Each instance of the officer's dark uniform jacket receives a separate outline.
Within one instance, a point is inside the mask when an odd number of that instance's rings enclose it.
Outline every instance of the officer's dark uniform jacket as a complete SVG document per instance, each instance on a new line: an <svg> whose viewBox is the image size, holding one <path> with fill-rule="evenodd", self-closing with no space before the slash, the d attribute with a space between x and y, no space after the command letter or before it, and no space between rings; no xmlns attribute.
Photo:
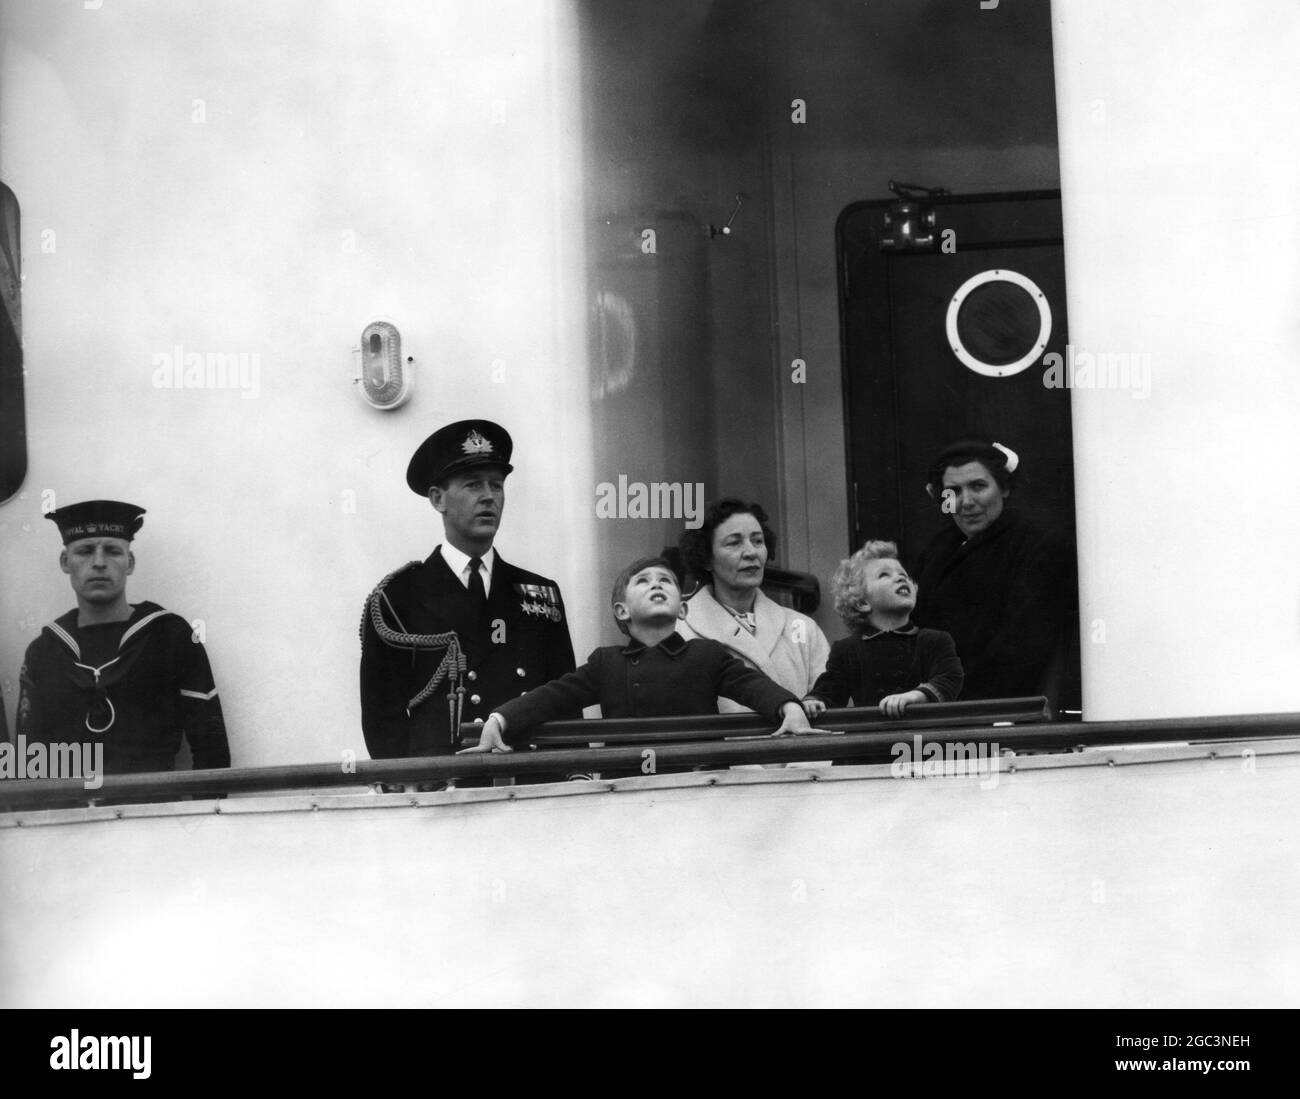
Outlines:
<svg viewBox="0 0 1300 1099"><path fill-rule="evenodd" d="M193 639L189 622L149 601L134 605L127 621L78 627L76 609L51 622L28 647L20 679L17 730L29 743L103 743L105 773L133 773L173 770L183 734L190 746L195 768L229 767L230 755L220 702L204 646Z"/></svg>
<svg viewBox="0 0 1300 1099"><path fill-rule="evenodd" d="M390 577L366 602L361 627L360 685L363 733L370 756L375 759L451 754L460 746L453 742L446 679L408 712L408 707L436 674L446 651L382 640L372 620L372 603L376 598L384 626L403 635L431 635L454 631L466 657L462 722L484 719L501 704L574 669L575 662L561 595L554 581L508 564L497 552L484 614L475 615L472 595L443 559L440 546L425 562L413 562ZM576 710L563 716L581 716Z"/></svg>

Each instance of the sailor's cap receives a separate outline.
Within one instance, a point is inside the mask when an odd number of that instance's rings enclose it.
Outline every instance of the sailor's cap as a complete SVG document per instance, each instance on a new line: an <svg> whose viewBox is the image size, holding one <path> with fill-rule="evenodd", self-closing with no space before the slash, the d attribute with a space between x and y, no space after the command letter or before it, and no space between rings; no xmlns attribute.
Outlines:
<svg viewBox="0 0 1300 1099"><path fill-rule="evenodd" d="M143 524L144 508L124 502L109 500L94 500L69 505L47 513L45 517L57 525L65 546L79 539L98 537L112 537L131 541Z"/></svg>

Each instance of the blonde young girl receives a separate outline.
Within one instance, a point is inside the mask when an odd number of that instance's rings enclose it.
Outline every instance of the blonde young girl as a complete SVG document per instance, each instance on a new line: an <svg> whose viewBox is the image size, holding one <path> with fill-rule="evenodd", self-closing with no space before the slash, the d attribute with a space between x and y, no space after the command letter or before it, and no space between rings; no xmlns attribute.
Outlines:
<svg viewBox="0 0 1300 1099"><path fill-rule="evenodd" d="M870 541L838 566L831 583L836 612L854 635L833 643L826 670L803 701L810 718L829 707L878 706L887 717L899 717L913 703L952 701L958 697L964 677L951 635L941 631L917 628L909 623L918 588L900 563L896 544L886 541Z"/></svg>

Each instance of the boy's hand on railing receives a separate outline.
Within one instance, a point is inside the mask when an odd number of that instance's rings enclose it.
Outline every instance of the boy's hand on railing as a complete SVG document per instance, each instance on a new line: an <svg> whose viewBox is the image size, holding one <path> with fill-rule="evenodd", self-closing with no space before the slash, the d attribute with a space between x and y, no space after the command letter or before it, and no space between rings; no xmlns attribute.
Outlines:
<svg viewBox="0 0 1300 1099"><path fill-rule="evenodd" d="M788 734L801 735L812 735L817 732L809 724L802 705L796 702L786 702L781 709L784 716L782 723L771 736L778 737Z"/></svg>
<svg viewBox="0 0 1300 1099"><path fill-rule="evenodd" d="M460 750L457 755L464 754L493 752L498 753L508 753L514 750L504 742L504 736L505 726L503 721L498 714L492 713L482 727L479 744L475 746Z"/></svg>
<svg viewBox="0 0 1300 1099"><path fill-rule="evenodd" d="M827 709L825 702L817 698L809 697L802 700L802 706L807 717L811 719L816 717Z"/></svg>
<svg viewBox="0 0 1300 1099"><path fill-rule="evenodd" d="M879 708L887 717L894 718L902 717L907 706L917 703L924 703L930 700L921 690L913 690L907 692L885 696L879 703Z"/></svg>

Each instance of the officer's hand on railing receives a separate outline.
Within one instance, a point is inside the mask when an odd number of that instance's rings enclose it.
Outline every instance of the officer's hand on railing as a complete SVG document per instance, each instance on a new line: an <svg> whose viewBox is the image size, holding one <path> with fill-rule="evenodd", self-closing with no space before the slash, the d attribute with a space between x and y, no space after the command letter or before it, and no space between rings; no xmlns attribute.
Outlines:
<svg viewBox="0 0 1300 1099"><path fill-rule="evenodd" d="M809 697L802 700L802 706L808 718L811 719L816 717L827 709L825 702L817 698Z"/></svg>
<svg viewBox="0 0 1300 1099"><path fill-rule="evenodd" d="M917 703L923 703L928 701L928 697L920 690L913 690L907 692L885 696L879 703L879 708L884 715L891 718L898 718L902 717L907 706Z"/></svg>
<svg viewBox="0 0 1300 1099"><path fill-rule="evenodd" d="M788 734L801 735L812 735L817 732L809 725L807 717L801 704L796 702L786 702L781 709L784 716L782 723L771 736L778 737Z"/></svg>
<svg viewBox="0 0 1300 1099"><path fill-rule="evenodd" d="M492 713L482 727L478 745L460 750L457 754L485 753L489 752L502 753L508 753L514 750L504 742L505 725L499 714Z"/></svg>

